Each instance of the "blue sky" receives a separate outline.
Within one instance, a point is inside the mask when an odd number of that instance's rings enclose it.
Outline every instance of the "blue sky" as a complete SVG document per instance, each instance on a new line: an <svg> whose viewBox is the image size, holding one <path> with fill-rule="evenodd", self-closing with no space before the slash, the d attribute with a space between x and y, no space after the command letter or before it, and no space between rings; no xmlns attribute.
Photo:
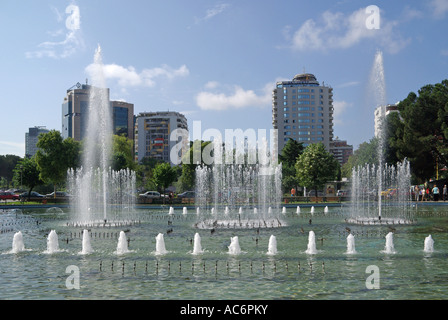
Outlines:
<svg viewBox="0 0 448 320"><path fill-rule="evenodd" d="M145 111L179 111L187 116L191 128L194 121L201 121L202 129L272 129L271 93L276 81L289 79L304 71L315 74L318 80L333 87L335 114L334 134L355 147L374 136L373 112L376 106L368 98L370 72L377 49L383 52L387 102L394 103L405 98L410 91L416 92L423 85L436 83L448 78L448 0L412 1L297 1L248 1L167 0L163 1L69 0L1 0L0 5L0 33L2 41L0 68L2 75L1 96L0 154L25 155L25 134L29 127L38 126L61 130L61 105L67 89L78 82L85 83L96 47L101 45L111 99L134 103L136 114ZM370 16L365 10L371 4L380 9L379 29L368 29L364 23Z"/></svg>

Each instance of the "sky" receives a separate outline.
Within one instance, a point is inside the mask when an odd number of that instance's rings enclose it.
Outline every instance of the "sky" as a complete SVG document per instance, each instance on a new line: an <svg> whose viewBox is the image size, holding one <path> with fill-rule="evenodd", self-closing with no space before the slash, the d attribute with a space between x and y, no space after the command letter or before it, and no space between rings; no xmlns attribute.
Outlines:
<svg viewBox="0 0 448 320"><path fill-rule="evenodd" d="M291 79L297 74L305 72L314 74L319 82L332 87L334 96L334 135L356 147L374 136L374 93L369 78L377 51L382 53L385 78L385 94L387 103L396 103L425 85L438 83L448 78L448 0L415 1L411 0L378 1L346 0L335 1L271 0L256 1L164 0L119 0L0 0L1 73L0 98L0 155L13 154L23 157L25 153L25 134L30 127L40 126L61 131L61 106L67 90L77 83L87 83L96 47L101 46L105 73L111 100L123 100L134 104L134 113L154 111L177 111L186 115L191 130L195 121L200 121L200 130L217 129L224 133L225 129L272 129L272 91L277 81Z"/></svg>

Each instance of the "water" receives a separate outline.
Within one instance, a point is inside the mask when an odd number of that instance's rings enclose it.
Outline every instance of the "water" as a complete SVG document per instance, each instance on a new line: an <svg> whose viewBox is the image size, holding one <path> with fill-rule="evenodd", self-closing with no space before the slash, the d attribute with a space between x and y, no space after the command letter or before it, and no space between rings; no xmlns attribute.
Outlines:
<svg viewBox="0 0 448 320"><path fill-rule="evenodd" d="M88 230L84 229L83 231L82 246L82 252L81 250L80 254L91 254L93 251L91 244L90 237Z"/></svg>
<svg viewBox="0 0 448 320"><path fill-rule="evenodd" d="M128 244L126 235L124 231L120 231L120 233L117 245L116 252L117 255L122 255L130 252L128 248Z"/></svg>
<svg viewBox="0 0 448 320"><path fill-rule="evenodd" d="M383 252L388 254L392 254L396 253L394 245L393 237L393 233L391 232L389 232L386 236L386 242L385 247Z"/></svg>
<svg viewBox="0 0 448 320"><path fill-rule="evenodd" d="M194 243L193 254L197 255L198 254L202 254L203 252L201 242L201 238L199 234L200 233L195 233L194 239Z"/></svg>
<svg viewBox="0 0 448 320"><path fill-rule="evenodd" d="M50 254L56 253L60 251L59 247L59 243L58 236L55 230L51 230L47 238L47 250L44 252Z"/></svg>
<svg viewBox="0 0 448 320"><path fill-rule="evenodd" d="M276 255L277 253L277 241L275 236L273 235L271 235L269 239L268 250L267 254L270 255Z"/></svg>
<svg viewBox="0 0 448 320"><path fill-rule="evenodd" d="M315 235L314 231L309 231L309 233L307 249L305 252L308 254L316 254L317 252L315 239Z"/></svg>
<svg viewBox="0 0 448 320"><path fill-rule="evenodd" d="M433 240L431 235L429 235L429 236L425 238L424 245L424 252L428 253L432 253L434 250L434 240Z"/></svg>
<svg viewBox="0 0 448 320"><path fill-rule="evenodd" d="M156 237L156 249L155 254L158 255L163 255L168 253L165 246L164 235L161 233L159 233Z"/></svg>
<svg viewBox="0 0 448 320"><path fill-rule="evenodd" d="M92 71L90 75L92 84L88 86L89 92L89 98L88 111L86 116L87 124L84 139L82 158L82 167L68 170L68 179L69 191L71 195L72 220L86 225L99 220L105 222L109 220L120 220L125 216L129 219L129 213L132 212L135 201L134 197L135 183L135 173L126 169L115 171L111 170L112 138L112 117L109 96L103 67L101 47L99 45L95 52Z"/></svg>
<svg viewBox="0 0 448 320"><path fill-rule="evenodd" d="M143 223L127 227L125 234L129 240L128 253L117 255L117 243L122 227L90 227L89 231L93 253L86 255L79 254L83 239L83 228L65 225L71 216L37 210L25 210L24 214L40 224L19 224L27 250L10 255L12 241L16 231L0 233L0 270L8 270L0 276L0 299L179 299L184 300L269 299L318 299L329 300L352 299L356 300L385 299L448 299L448 214L445 205L432 206L420 204L414 213L418 223L410 225L349 225L344 220L348 213L337 206L330 207L329 214L323 214L324 206L317 206L310 226L309 205L302 205L300 217L296 213L296 206L287 208L285 227L257 229L222 228L213 233L208 230L194 228L197 213L182 214L182 210L176 210L172 220L174 232L167 235L167 209L141 209L136 213ZM366 268L369 264L378 266L381 278L380 290L366 290ZM72 264L80 269L80 290L68 290L64 284L68 276L64 270ZM57 254L42 254L48 248L46 239L50 230L55 230L59 238L59 250ZM159 233L163 233L166 246L170 251L163 255L154 255L155 236ZM393 233L395 254L384 254L386 236L392 227L396 229ZM347 226L356 240L356 254L347 254ZM305 254L310 230L315 233L316 254ZM423 242L430 233L437 249L429 254L423 251ZM230 237L239 238L240 254L229 254ZM277 255L267 255L269 239L274 235L278 246ZM201 238L202 254L193 255L194 247L193 237L197 232Z"/></svg>
<svg viewBox="0 0 448 320"><path fill-rule="evenodd" d="M13 239L12 248L11 252L14 253L18 253L25 250L24 242L22 233L23 232L19 231L15 233Z"/></svg>
<svg viewBox="0 0 448 320"><path fill-rule="evenodd" d="M238 236L233 236L235 237L231 237L231 243L228 247L229 250L228 253L233 255L237 255L241 253L241 249L239 244L239 240Z"/></svg>
<svg viewBox="0 0 448 320"><path fill-rule="evenodd" d="M355 240L354 236L350 233L347 237L347 249L346 253L349 254L354 254L356 253L355 246Z"/></svg>

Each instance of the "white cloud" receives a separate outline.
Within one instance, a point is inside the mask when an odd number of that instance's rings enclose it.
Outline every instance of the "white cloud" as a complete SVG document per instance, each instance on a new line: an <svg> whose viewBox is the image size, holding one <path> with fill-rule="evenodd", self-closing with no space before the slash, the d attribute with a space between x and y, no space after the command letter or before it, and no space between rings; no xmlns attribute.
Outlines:
<svg viewBox="0 0 448 320"><path fill-rule="evenodd" d="M79 50L84 48L84 43L80 29L80 10L78 6L71 4L66 8L66 12L68 15L64 22L67 29L65 35L65 39L58 41L46 41L39 44L37 50L31 51L25 53L26 58L40 58L47 57L57 59L66 58L74 54ZM56 37L64 34L64 30L59 28L58 30L46 32L53 37ZM58 23L62 23L63 19L61 13L55 8L51 6L51 10L56 14Z"/></svg>
<svg viewBox="0 0 448 320"><path fill-rule="evenodd" d="M205 15L201 18L195 18L195 24L198 24L204 21L210 20L212 18L225 11L225 9L229 7L231 5L224 3L220 4L218 4L213 7L213 8L206 10L206 11Z"/></svg>
<svg viewBox="0 0 448 320"><path fill-rule="evenodd" d="M345 101L336 101L336 99L333 103L333 107L334 109L333 113L334 121L335 124L341 124L343 123L342 118L343 113L347 110L347 108L351 107L352 104Z"/></svg>
<svg viewBox="0 0 448 320"><path fill-rule="evenodd" d="M203 110L219 110L238 109L252 107L259 107L261 108L270 105L272 98L272 84L267 84L263 89L261 95L252 90L245 90L239 86L234 86L233 92L229 94L208 92L204 91L199 93L196 97L196 104Z"/></svg>
<svg viewBox="0 0 448 320"><path fill-rule="evenodd" d="M429 4L431 9L432 9L434 17L438 19L442 19L448 11L448 0L432 0Z"/></svg>
<svg viewBox="0 0 448 320"><path fill-rule="evenodd" d="M166 65L150 69L144 69L139 73L133 66L125 67L115 64L105 64L103 67L103 72L106 79L116 80L121 87L131 87L142 86L151 87L155 85L155 79L162 77L169 79L172 79L178 77L184 77L189 75L189 71L187 67L183 65L177 69L174 69ZM89 75L94 73L96 66L95 64L91 64L84 69Z"/></svg>
<svg viewBox="0 0 448 320"><path fill-rule="evenodd" d="M317 50L324 51L334 49L344 49L356 45L365 40L374 41L388 51L392 53L396 53L406 46L410 42L401 37L397 30L398 22L394 21L388 21L384 18L384 14L380 11L380 25L379 29L368 29L366 26L366 20L370 15L366 13L365 8L361 8L348 15L339 12L335 13L326 10L318 21L311 19L306 21L296 30L292 36L288 35L284 38L290 39L291 47L296 50L303 51ZM288 27L284 32L290 32Z"/></svg>
<svg viewBox="0 0 448 320"><path fill-rule="evenodd" d="M8 141L0 141L0 154L4 155L8 154L12 154L17 155L24 157L23 156L25 152L25 143L21 143Z"/></svg>
<svg viewBox="0 0 448 320"><path fill-rule="evenodd" d="M214 89L218 87L219 86L219 82L215 81L210 81L206 83L204 87L207 89Z"/></svg>
<svg viewBox="0 0 448 320"><path fill-rule="evenodd" d="M358 81L351 81L347 82L340 84L335 87L339 88L342 88L351 87L359 85L360 82Z"/></svg>

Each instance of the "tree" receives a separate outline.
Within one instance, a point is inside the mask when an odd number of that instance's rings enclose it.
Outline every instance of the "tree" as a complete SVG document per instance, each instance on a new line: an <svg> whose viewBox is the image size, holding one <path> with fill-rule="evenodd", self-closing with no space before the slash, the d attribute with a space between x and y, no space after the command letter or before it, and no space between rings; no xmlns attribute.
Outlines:
<svg viewBox="0 0 448 320"><path fill-rule="evenodd" d="M117 171L128 168L132 170L136 170L136 165L133 158L133 145L132 141L125 136L113 135L112 154L112 169Z"/></svg>
<svg viewBox="0 0 448 320"><path fill-rule="evenodd" d="M5 188L9 188L9 185L13 178L13 171L16 166L16 165L21 159L21 157L15 155L11 155L10 154L6 155L0 155L0 177L3 178Z"/></svg>
<svg viewBox="0 0 448 320"><path fill-rule="evenodd" d="M316 144L312 144L306 147L304 151L299 157L295 165L298 179L300 184L308 188L315 190L315 194L317 197L317 190L325 185L326 182L335 180L337 176L339 164L332 154L326 151L325 147L321 142Z"/></svg>
<svg viewBox="0 0 448 320"><path fill-rule="evenodd" d="M156 165L156 166L153 171L153 178L154 182L158 189L162 192L167 188L174 182L177 180L177 172L176 168L172 167L171 167L170 163L163 163Z"/></svg>
<svg viewBox="0 0 448 320"><path fill-rule="evenodd" d="M80 161L80 143L71 138L63 139L59 131L55 130L51 130L49 133L40 134L37 146L39 148L35 156L38 168L40 171L40 179L46 183L53 183L56 192L56 185L66 181L67 170L70 168L75 168L79 167Z"/></svg>
<svg viewBox="0 0 448 320"><path fill-rule="evenodd" d="M200 144L198 140L194 142L190 142L190 149L183 155L182 160L182 172L180 180L181 189L185 191L194 189L195 186L196 168L198 164L194 163L195 155L198 156L200 155L201 161L201 166L203 163L203 159L202 155L205 147L212 142L210 141L201 141Z"/></svg>
<svg viewBox="0 0 448 320"><path fill-rule="evenodd" d="M289 139L283 148L280 155L279 154L279 159L282 163L282 187L287 190L295 188L299 185L299 181L297 177L295 165L297 159L303 152L304 148L302 143L300 143L293 139Z"/></svg>
<svg viewBox="0 0 448 320"><path fill-rule="evenodd" d="M42 185L43 181L40 178L40 172L34 156L31 158L25 158L19 161L14 169L14 179L15 185L26 185L29 189L28 198L30 198L31 192L35 186Z"/></svg>
<svg viewBox="0 0 448 320"><path fill-rule="evenodd" d="M398 108L402 120L402 124L396 126L395 130L394 137L391 141L396 149L397 157L401 160L407 157L410 162L413 175L419 182L423 182L434 175L436 164L440 167L448 166L448 79L434 85L425 85L418 91L418 95L413 92L409 93L407 97L398 104Z"/></svg>
<svg viewBox="0 0 448 320"><path fill-rule="evenodd" d="M373 138L368 142L364 142L359 145L358 149L354 151L353 155L350 156L347 162L343 165L342 170L342 177L351 177L352 173L352 169L359 166L363 166L367 164L378 164L378 138Z"/></svg>

